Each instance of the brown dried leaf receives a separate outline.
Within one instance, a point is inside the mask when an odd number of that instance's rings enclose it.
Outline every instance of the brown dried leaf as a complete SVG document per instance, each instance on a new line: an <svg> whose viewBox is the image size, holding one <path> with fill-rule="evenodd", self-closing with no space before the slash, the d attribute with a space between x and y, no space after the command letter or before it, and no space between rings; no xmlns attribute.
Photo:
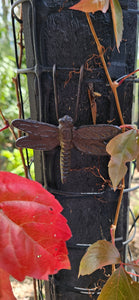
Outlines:
<svg viewBox="0 0 139 300"><path fill-rule="evenodd" d="M71 7L70 8L70 9L79 10L83 12L88 13L90 12L95 13L95 12L100 10L104 13L108 10L109 6L109 0L81 0L80 2Z"/></svg>

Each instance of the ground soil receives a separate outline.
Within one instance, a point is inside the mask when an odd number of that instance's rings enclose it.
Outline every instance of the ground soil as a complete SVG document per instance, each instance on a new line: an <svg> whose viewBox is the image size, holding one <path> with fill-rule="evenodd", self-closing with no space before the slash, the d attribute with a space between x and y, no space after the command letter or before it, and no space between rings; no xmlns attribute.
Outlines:
<svg viewBox="0 0 139 300"><path fill-rule="evenodd" d="M34 300L34 298L33 283L32 278L27 277L23 282L20 282L11 277L11 279L10 277L12 287L14 294L14 295L17 299L18 300Z"/></svg>

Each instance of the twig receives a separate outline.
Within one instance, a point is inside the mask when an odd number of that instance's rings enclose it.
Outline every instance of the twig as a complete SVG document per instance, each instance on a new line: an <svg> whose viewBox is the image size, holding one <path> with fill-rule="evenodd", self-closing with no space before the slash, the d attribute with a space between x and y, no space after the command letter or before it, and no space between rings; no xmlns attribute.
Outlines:
<svg viewBox="0 0 139 300"><path fill-rule="evenodd" d="M96 43L99 54L102 62L105 73L107 77L109 83L114 95L117 108L121 124L124 125L124 122L121 110L119 101L117 91L118 84L117 83L112 81L106 64L103 53L103 47L100 43L95 31L94 27L91 20L89 13L86 13L86 17L91 31Z"/></svg>
<svg viewBox="0 0 139 300"><path fill-rule="evenodd" d="M6 126L8 122L9 126L8 127L13 136L16 141L17 137L12 127L8 121L3 114L1 108L0 110L0 114L2 118L5 125Z"/></svg>
<svg viewBox="0 0 139 300"><path fill-rule="evenodd" d="M8 122L9 126L8 127L9 129L12 134L15 141L17 140L17 137L12 127L9 123L8 121L3 114L0 108L0 114L3 120L5 125L7 125ZM28 178L27 166L26 166L25 162L25 158L24 157L22 148L18 148L20 153L23 166L25 174L25 177Z"/></svg>
<svg viewBox="0 0 139 300"><path fill-rule="evenodd" d="M20 120L21 118L21 106L19 94L18 85L18 77L17 76L13 78L12 79L15 86L16 96L17 102L18 112L18 116ZM18 131L18 137L22 136L21 135L21 131Z"/></svg>
<svg viewBox="0 0 139 300"><path fill-rule="evenodd" d="M108 80L110 86L113 92L115 99L115 101L121 124L122 125L124 125L124 122L122 114L120 105L117 91L117 87L119 86L117 82L113 82L111 78L105 61L103 53L103 47L100 43L95 31L94 27L91 20L89 13L86 13L86 17L91 31L96 43L99 54L103 65L104 70ZM115 233L119 216L120 209L123 196L124 187L125 185L125 181L123 177L122 182L122 189L121 189L116 210L114 222L111 226L110 230L112 243L115 245ZM116 271L115 270L115 266L113 263L112 268L112 272ZM125 130L126 129L122 130L125 131Z"/></svg>
<svg viewBox="0 0 139 300"><path fill-rule="evenodd" d="M111 238L113 245L115 245L115 234L117 226L117 224L119 216L120 209L123 197L123 193L125 185L125 180L123 177L122 182L122 187L120 191L120 196L119 194L118 202L115 215L114 221L110 228ZM115 270L115 264L113 264L112 267L112 272L116 271Z"/></svg>
<svg viewBox="0 0 139 300"><path fill-rule="evenodd" d="M24 48L23 43L23 23L20 24L19 39L19 43L18 44L20 48L20 51L18 63L18 67L21 68L22 63L23 49ZM20 18L22 21L22 5L21 3L20 12Z"/></svg>
<svg viewBox="0 0 139 300"><path fill-rule="evenodd" d="M122 182L122 187L120 191L120 195L118 201L118 203L116 211L115 218L113 224L116 228L117 226L117 225L120 209L123 196L124 186L125 188L125 181L123 177Z"/></svg>
<svg viewBox="0 0 139 300"><path fill-rule="evenodd" d="M34 294L34 300L37 300L37 290L36 283L36 279L33 278L33 282Z"/></svg>

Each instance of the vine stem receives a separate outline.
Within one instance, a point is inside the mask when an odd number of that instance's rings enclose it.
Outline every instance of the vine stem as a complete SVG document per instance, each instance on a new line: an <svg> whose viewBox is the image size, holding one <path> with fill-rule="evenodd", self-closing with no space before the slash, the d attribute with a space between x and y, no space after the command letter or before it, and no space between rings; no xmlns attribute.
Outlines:
<svg viewBox="0 0 139 300"><path fill-rule="evenodd" d="M91 31L96 43L98 51L99 54L103 65L104 70L108 80L110 86L112 90L114 95L117 108L121 124L122 125L124 125L124 122L120 106L118 95L117 91L118 83L112 81L107 67L106 62L104 58L103 51L103 47L100 43L96 33L90 17L89 13L86 13L86 17Z"/></svg>
<svg viewBox="0 0 139 300"><path fill-rule="evenodd" d="M114 96L117 109L119 116L119 120L120 118L121 125L124 125L124 122L122 114L120 105L117 91L117 87L119 86L117 82L113 82L110 76L106 63L103 52L103 47L100 43L98 38L91 20L90 15L89 13L86 13L86 17L91 31L96 43L98 52L102 62L104 70L110 86L112 90ZM112 225L111 226L110 231L112 243L115 247L115 233L119 216L120 209L123 196L123 192L125 184L125 180L123 177L122 182L122 186L118 200L114 221ZM115 270L115 264L113 264L112 267L112 274ZM125 128L122 130L125 131Z"/></svg>
<svg viewBox="0 0 139 300"><path fill-rule="evenodd" d="M17 101L18 113L18 118L21 119L21 106L19 94L18 87L18 80L17 76L15 77L13 77L12 80L15 86L16 96ZM21 137L21 131L18 131L18 137Z"/></svg>
<svg viewBox="0 0 139 300"><path fill-rule="evenodd" d="M121 188L119 197L118 202L117 208L114 221L113 224L116 228L117 226L117 225L120 209L123 196L123 192L125 187L125 180L123 177L122 182L122 188Z"/></svg>
<svg viewBox="0 0 139 300"><path fill-rule="evenodd" d="M122 184L121 191L120 189L120 194L118 200L118 202L115 215L114 221L112 225L111 226L110 231L112 243L115 247L115 234L117 226L118 219L119 217L120 209L123 197L123 193L125 186L125 179L123 178L121 182ZM115 270L115 264L112 264L112 274Z"/></svg>

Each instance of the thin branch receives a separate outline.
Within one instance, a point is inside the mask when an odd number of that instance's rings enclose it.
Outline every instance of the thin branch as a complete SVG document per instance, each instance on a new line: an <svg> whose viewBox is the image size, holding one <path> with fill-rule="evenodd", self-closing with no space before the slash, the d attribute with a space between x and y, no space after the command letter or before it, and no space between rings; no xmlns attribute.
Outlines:
<svg viewBox="0 0 139 300"><path fill-rule="evenodd" d="M115 234L117 226L118 219L119 217L120 209L123 197L123 193L125 185L125 180L123 177L122 182L122 187L120 191L120 196L119 194L118 202L115 215L114 221L112 225L111 226L110 230L112 242L115 246L115 242L112 241L115 241ZM115 264L112 264L112 274L115 270Z"/></svg>
<svg viewBox="0 0 139 300"><path fill-rule="evenodd" d="M6 127L8 123L9 125L8 127L9 129L12 134L15 141L17 140L17 137L14 131L12 126L10 125L8 121L3 114L1 110L0 108L0 114L4 122L4 123ZM25 177L28 178L28 176L27 167L25 163L25 159L24 157L22 148L18 148L19 150L22 162L25 174Z"/></svg>
<svg viewBox="0 0 139 300"><path fill-rule="evenodd" d="M110 86L113 92L117 109L119 116L121 124L122 125L124 125L124 122L120 105L117 90L118 84L117 82L113 82L110 76L104 57L103 47L100 43L95 31L94 27L91 20L89 13L86 13L86 17L91 31L96 43L98 51L99 54L103 65L104 70L108 80ZM110 230L111 238L113 245L115 245L115 233L119 216L120 209L123 196L124 186L125 188L125 181L123 177L122 182L122 189L121 189L116 210L114 222L111 226ZM112 272L116 271L115 270L115 264L113 264L112 267ZM122 130L125 131L125 129Z"/></svg>
<svg viewBox="0 0 139 300"><path fill-rule="evenodd" d="M17 138L17 137L12 127L8 121L3 114L1 108L0 110L0 114L2 118L5 125L5 127L8 123L10 125L8 127L14 138L15 141Z"/></svg>
<svg viewBox="0 0 139 300"><path fill-rule="evenodd" d="M19 94L18 85L18 80L17 76L15 77L12 78L12 79L15 86L16 96L17 101L18 113L18 118L21 119L21 106ZM22 136L21 135L21 133L19 130L19 134L18 137Z"/></svg>
<svg viewBox="0 0 139 300"><path fill-rule="evenodd" d="M103 53L103 47L100 43L95 31L94 27L91 20L89 13L86 13L86 17L91 31L96 43L99 54L102 62L105 73L107 77L109 83L114 95L117 108L121 124L124 125L124 122L122 114L118 97L117 91L118 83L112 81L106 64Z"/></svg>
<svg viewBox="0 0 139 300"><path fill-rule="evenodd" d="M120 209L123 196L124 189L125 185L125 181L123 177L122 182L122 187L120 191L120 195L118 201L118 203L116 211L115 218L113 224L116 228L117 226L117 225Z"/></svg>
<svg viewBox="0 0 139 300"><path fill-rule="evenodd" d="M19 39L19 43L18 44L20 48L19 58L18 63L19 68L21 68L22 62L23 50L24 46L23 45L23 23L20 24ZM20 12L20 18L22 21L22 5L21 3Z"/></svg>
<svg viewBox="0 0 139 300"><path fill-rule="evenodd" d="M36 279L33 278L33 282L34 294L34 300L37 300L37 290L36 283Z"/></svg>

